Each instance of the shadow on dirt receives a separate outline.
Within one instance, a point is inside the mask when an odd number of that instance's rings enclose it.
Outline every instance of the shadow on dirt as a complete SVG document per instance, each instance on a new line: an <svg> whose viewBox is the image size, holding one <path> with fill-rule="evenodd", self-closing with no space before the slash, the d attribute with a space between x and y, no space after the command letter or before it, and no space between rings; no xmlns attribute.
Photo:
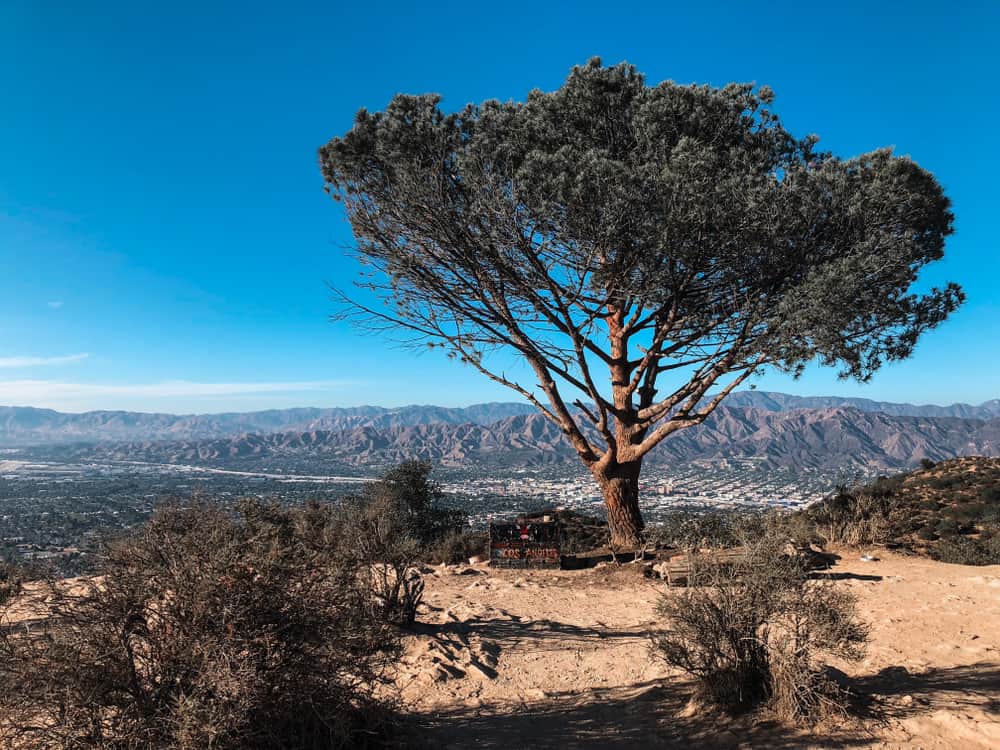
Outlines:
<svg viewBox="0 0 1000 750"><path fill-rule="evenodd" d="M853 708L856 715L820 730L796 729L758 714L733 718L705 709L692 711L688 703L693 689L688 681L642 683L605 689L562 692L500 706L464 706L415 717L419 735L439 750L463 748L517 750L521 748L564 748L568 750L624 749L641 747L692 750L745 747L796 750L820 747L834 749L858 748L878 744L879 727L891 719L900 719L943 708L973 707L1000 715L1000 664L979 663L912 674L902 667L886 668L873 675L847 678L847 684L858 697ZM625 631L603 631L549 623L546 631L531 631L521 623L485 623L479 625L495 638L510 637L546 639L583 638L636 638L640 635Z"/></svg>
<svg viewBox="0 0 1000 750"><path fill-rule="evenodd" d="M860 710L873 718L901 718L944 707L960 709L974 707L1000 717L1000 663L979 662L974 664L934 669L919 673L911 673L903 666L887 667L876 674L851 679L848 684L859 696Z"/></svg>
<svg viewBox="0 0 1000 750"><path fill-rule="evenodd" d="M653 631L647 628L621 629L606 627L583 627L546 619L527 620L511 614L504 613L501 617L486 619L471 618L467 620L434 624L418 623L412 628L413 633L439 638L454 636L464 640L473 635L495 643L502 649L516 646L523 652L551 650L563 650L574 645L592 645L604 641L648 641Z"/></svg>

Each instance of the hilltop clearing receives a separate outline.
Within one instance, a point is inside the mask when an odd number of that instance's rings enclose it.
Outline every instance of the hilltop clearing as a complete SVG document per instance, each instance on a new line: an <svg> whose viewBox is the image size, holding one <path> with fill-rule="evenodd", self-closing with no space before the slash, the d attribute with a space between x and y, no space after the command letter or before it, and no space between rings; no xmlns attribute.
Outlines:
<svg viewBox="0 0 1000 750"><path fill-rule="evenodd" d="M861 717L810 731L787 728L765 716L729 718L688 703L692 685L649 656L649 634L661 626L653 608L665 585L641 577L638 566L609 566L587 571L496 571L481 566L437 568L428 576L425 603L416 634L406 638L406 653L395 681L434 748L629 748L633 747L748 748L994 748L1000 745L1000 566L965 567L880 551L878 561L861 561L858 550L846 551L830 572L837 582L858 594L860 614L872 626L868 655L860 664L839 664L853 688L871 697Z"/></svg>
<svg viewBox="0 0 1000 750"><path fill-rule="evenodd" d="M415 629L404 637L403 656L392 677L412 724L412 747L429 746L438 750L546 748L591 749L647 747L698 750L713 748L859 748L945 750L983 750L1000 747L1000 566L974 567L948 564L910 555L875 551L876 560L862 560L863 550L843 550L828 576L858 596L860 617L872 627L867 657L859 663L833 663L846 675L842 679L860 695L856 716L808 729L786 726L767 713L730 717L691 701L694 685L650 655L650 636L663 626L654 609L661 594L680 591L643 576L640 565L605 566L581 571L492 570L484 565L425 568L426 595ZM46 606L32 583L3 624L44 619Z"/></svg>

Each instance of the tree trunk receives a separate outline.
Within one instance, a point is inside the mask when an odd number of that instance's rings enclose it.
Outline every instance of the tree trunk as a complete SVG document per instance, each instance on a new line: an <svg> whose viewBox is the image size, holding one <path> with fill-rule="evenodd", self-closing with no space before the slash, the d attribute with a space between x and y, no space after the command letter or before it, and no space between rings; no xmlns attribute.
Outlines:
<svg viewBox="0 0 1000 750"><path fill-rule="evenodd" d="M594 471L595 477L599 485L606 504L612 546L615 548L634 549L640 545L640 535L644 525L639 506L639 480L641 461L635 461L624 464L617 464Z"/></svg>

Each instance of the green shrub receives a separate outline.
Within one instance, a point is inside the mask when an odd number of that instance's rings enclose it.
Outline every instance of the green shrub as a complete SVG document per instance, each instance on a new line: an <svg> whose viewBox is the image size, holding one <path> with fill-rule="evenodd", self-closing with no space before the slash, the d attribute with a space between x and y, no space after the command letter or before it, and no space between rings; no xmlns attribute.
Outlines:
<svg viewBox="0 0 1000 750"><path fill-rule="evenodd" d="M982 502L990 504L995 504L1000 505L1000 486L994 485L981 488L979 496Z"/></svg>
<svg viewBox="0 0 1000 750"><path fill-rule="evenodd" d="M367 486L362 496L362 500L379 502L386 512L391 512L399 531L423 546L431 546L450 534L464 530L467 514L459 510L440 507L444 494L439 484L431 480L432 464L416 460L404 462L386 471L379 480Z"/></svg>
<svg viewBox="0 0 1000 750"><path fill-rule="evenodd" d="M944 518L939 521L935 527L934 530L937 535L941 537L947 537L956 536L959 532L960 528L958 522L953 519Z"/></svg>
<svg viewBox="0 0 1000 750"><path fill-rule="evenodd" d="M362 493L344 498L340 515L340 537L353 547L369 572L381 615L385 621L404 627L412 626L422 599L424 584L417 570L421 562L448 557L448 561L469 549L475 549L468 557L483 550L478 538L467 534L465 524L467 516L464 512L440 507L444 494L439 485L430 478L432 467L429 462L407 461L386 471L378 480L366 485Z"/></svg>

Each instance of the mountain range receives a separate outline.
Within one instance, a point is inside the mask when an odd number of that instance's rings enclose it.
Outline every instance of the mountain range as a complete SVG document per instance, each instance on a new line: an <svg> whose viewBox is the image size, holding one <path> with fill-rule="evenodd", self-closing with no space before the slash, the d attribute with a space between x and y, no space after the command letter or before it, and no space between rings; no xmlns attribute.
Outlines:
<svg viewBox="0 0 1000 750"><path fill-rule="evenodd" d="M559 430L526 404L492 403L457 409L429 406L275 410L255 413L180 416L123 412L60 413L46 410L0 407L0 446L43 446L32 453L77 460L123 460L256 467L263 464L293 466L326 461L360 466L390 463L417 457L445 465L533 466L577 461ZM797 468L881 470L914 466L922 458L938 460L965 455L1000 456L1000 399L978 405L920 406L828 397L798 397L775 393L748 391L733 394L704 424L674 433L647 457L650 464L677 464L699 459L754 459L766 465Z"/></svg>
<svg viewBox="0 0 1000 750"><path fill-rule="evenodd" d="M494 402L460 408L420 405L391 408L368 406L341 408L293 408L240 413L198 414L181 415L120 411L99 411L68 413L30 407L0 406L0 447L18 447L51 444L173 440L177 441L208 440L252 434L351 430L362 427L381 429L433 424L486 426L517 416L535 415L535 409L526 403ZM748 390L731 393L724 402L727 407L769 412L850 408L867 413L915 417L952 417L966 419L989 420L1000 417L1000 398L977 405L958 403L946 406L882 402L859 398L793 396L780 393Z"/></svg>

